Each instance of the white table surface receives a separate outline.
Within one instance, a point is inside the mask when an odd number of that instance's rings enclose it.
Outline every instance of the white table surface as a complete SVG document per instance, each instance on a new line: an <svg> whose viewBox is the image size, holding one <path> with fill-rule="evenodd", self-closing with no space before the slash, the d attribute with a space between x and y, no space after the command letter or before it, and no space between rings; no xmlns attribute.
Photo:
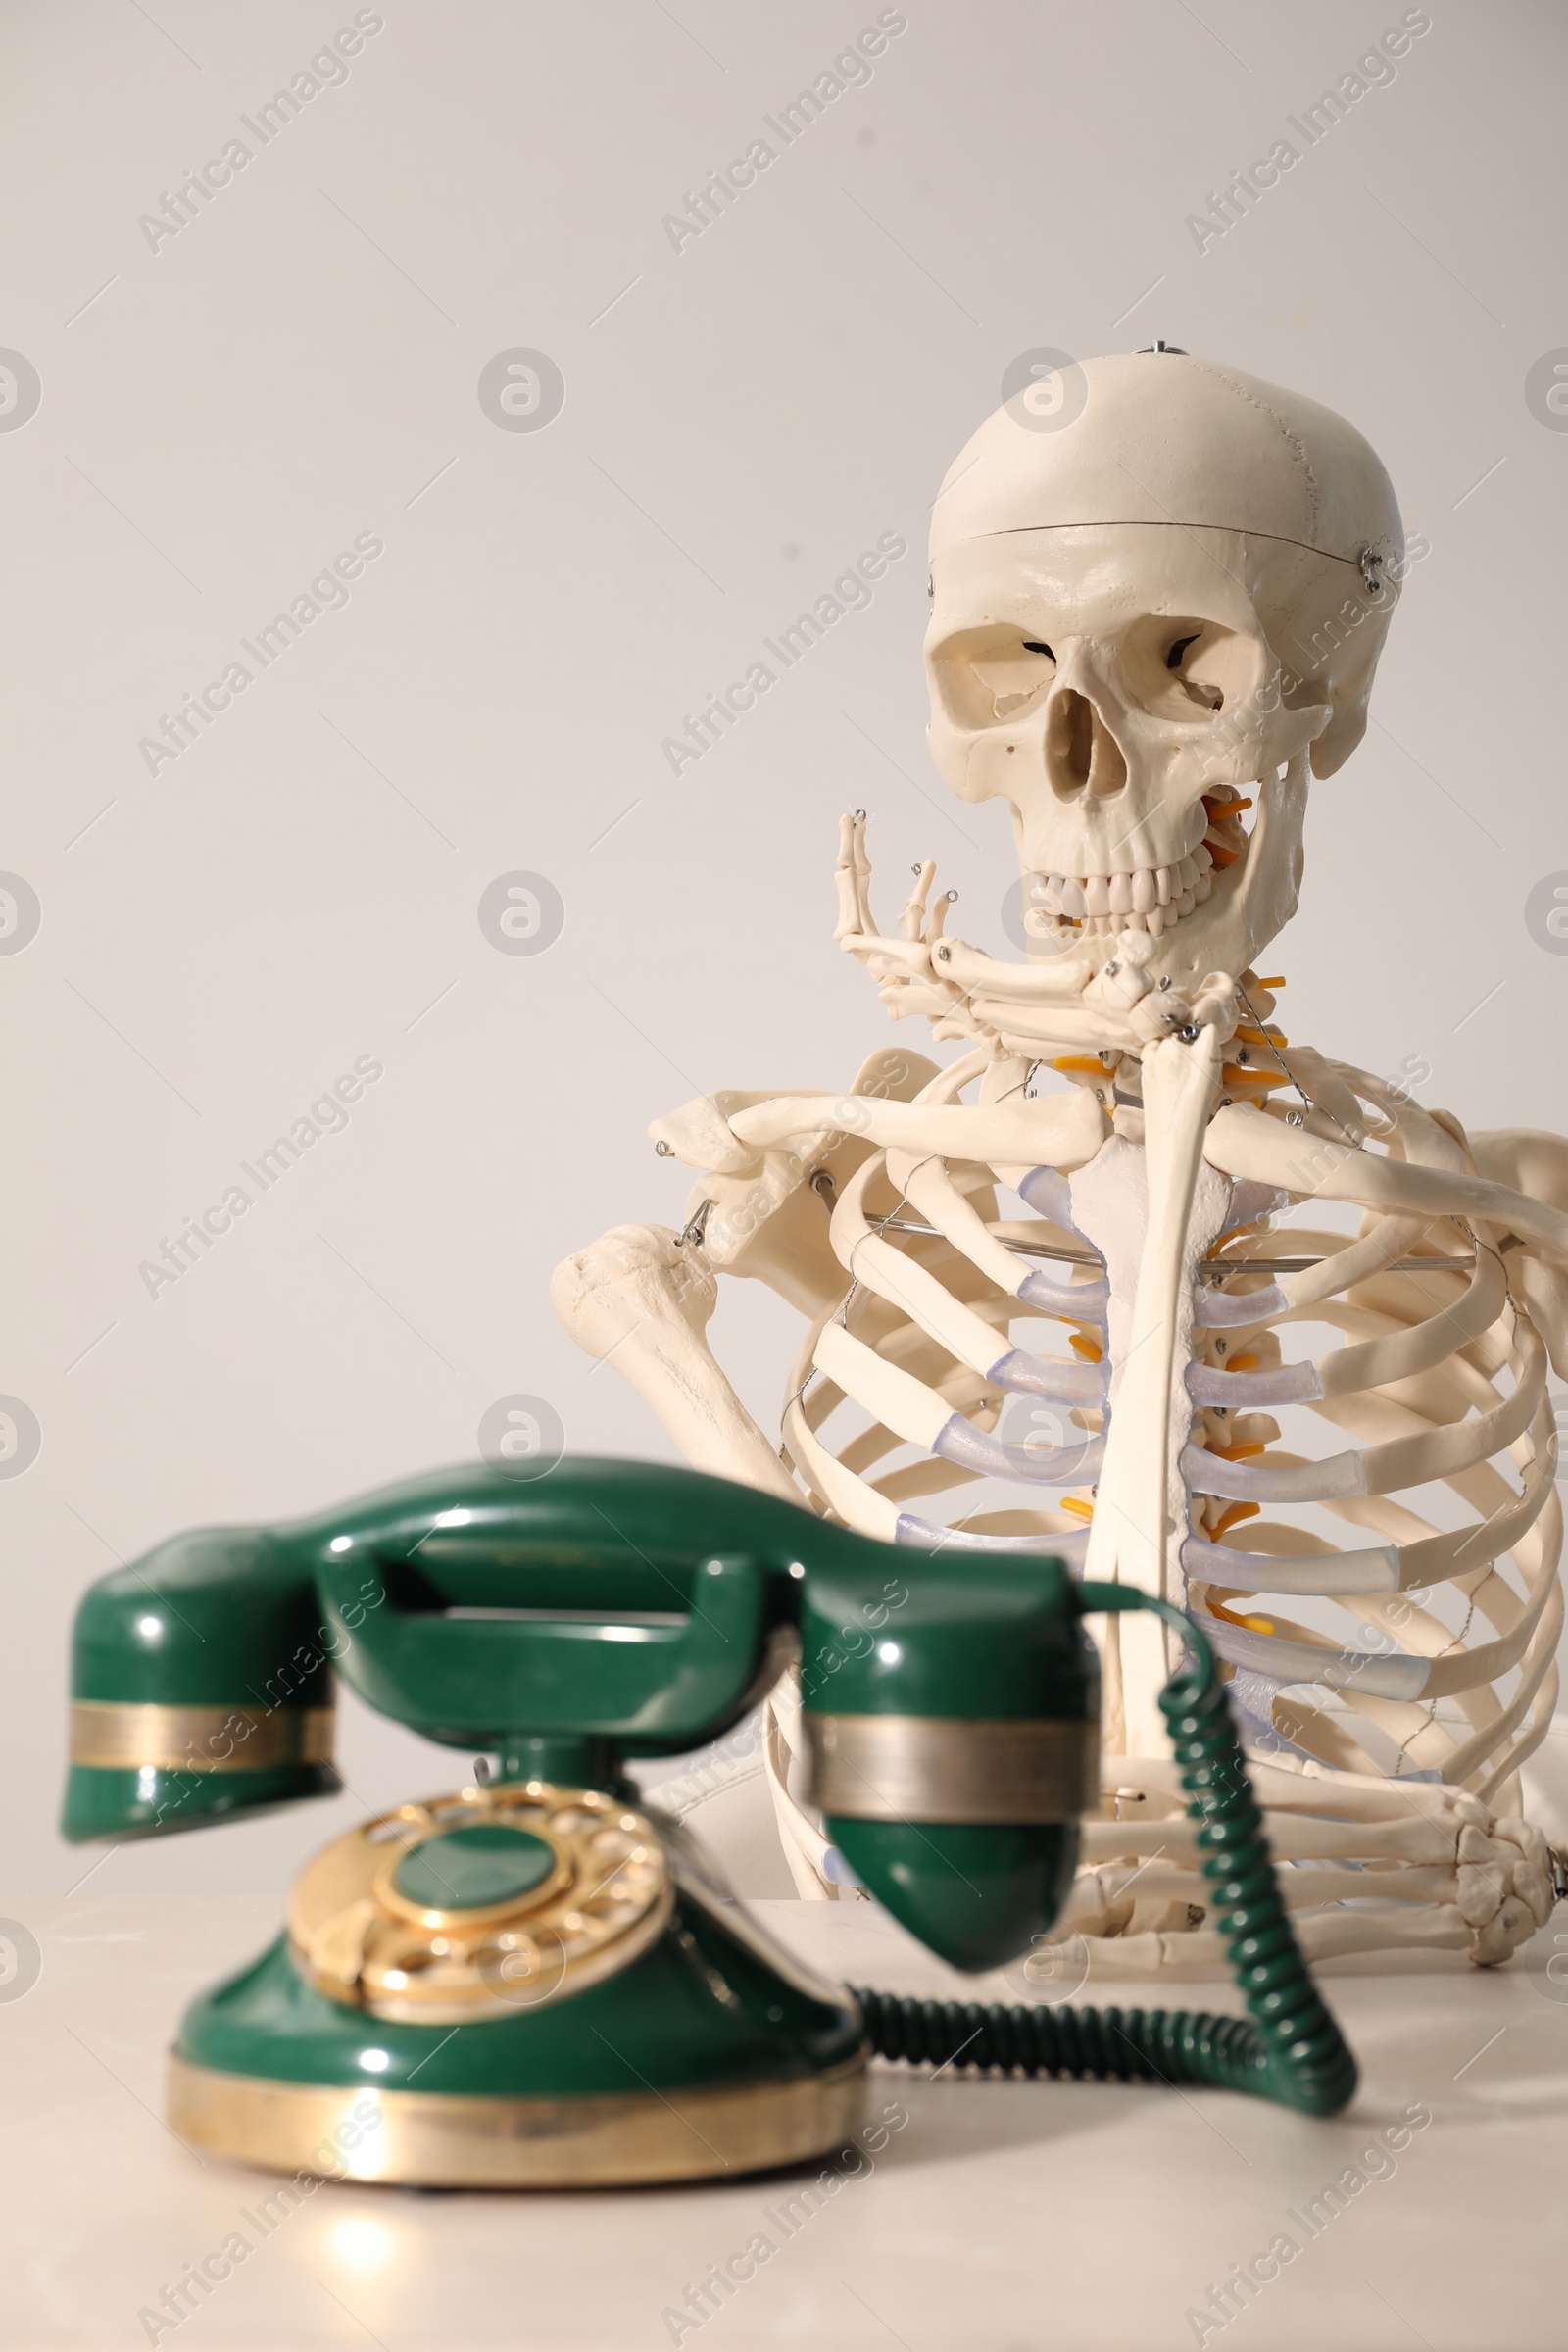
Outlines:
<svg viewBox="0 0 1568 2352"><path fill-rule="evenodd" d="M685 2343L715 2352L797 2346L819 2352L1015 2352L1044 2346L1159 2352L1199 2341L1187 2311L1269 2240L1411 2103L1434 2119L1229 2325L1202 2339L1251 2351L1561 2352L1568 2343L1568 2008L1522 1967L1482 1974L1442 1962L1415 1974L1329 1970L1324 1983L1362 2064L1363 2087L1350 2117L1324 2125L1233 2094L954 2078L877 2066L871 2106L901 2102L908 2124ZM43 1969L25 1997L0 2001L0 2346L116 2351L149 2342L138 2311L235 2230L272 2178L191 2155L160 2122L164 2053L185 1999L258 1951L276 1930L273 1905L253 1899L115 1900L0 1901L38 1937ZM379 2343L391 2352L459 2352L501 2346L575 2352L668 2346L685 2285L742 2247L808 2173L646 2192L480 2195L322 2184L163 2343L186 2352L302 2352ZM971 1993L869 1904L760 1903L766 1925L821 1968L895 1989ZM1221 1985L1195 1984L1154 1998L1232 2006ZM1095 1988L1102 1998L1148 1998L1141 1987Z"/></svg>

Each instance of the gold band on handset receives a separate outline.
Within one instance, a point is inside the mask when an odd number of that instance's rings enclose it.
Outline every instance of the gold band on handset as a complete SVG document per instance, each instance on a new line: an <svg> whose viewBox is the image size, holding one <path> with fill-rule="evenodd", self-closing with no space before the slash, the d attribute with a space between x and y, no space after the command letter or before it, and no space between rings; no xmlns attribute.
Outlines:
<svg viewBox="0 0 1568 2352"><path fill-rule="evenodd" d="M71 1751L73 1763L102 1769L155 1768L164 1771L210 1772L255 1771L279 1765L331 1763L336 1708L289 1706L264 1709L87 1701L77 1700L72 1705Z"/></svg>

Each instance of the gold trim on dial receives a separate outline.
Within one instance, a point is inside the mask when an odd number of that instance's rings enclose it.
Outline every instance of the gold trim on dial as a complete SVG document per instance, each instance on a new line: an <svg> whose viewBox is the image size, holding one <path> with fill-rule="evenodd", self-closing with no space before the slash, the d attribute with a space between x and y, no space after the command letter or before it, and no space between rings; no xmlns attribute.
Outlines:
<svg viewBox="0 0 1568 2352"><path fill-rule="evenodd" d="M671 1913L674 1886L662 1842L649 1818L607 1792L531 1782L494 1784L393 1809L339 1838L317 1854L294 1883L287 1914L291 1950L305 1978L324 1996L390 2022L459 2024L511 2016L576 1992L627 1966L654 1943ZM412 1853L456 1829L480 1823L505 1825L528 1832L551 1848L554 1865L539 1884L505 1901L439 1909L419 1904L397 1891L395 1874Z"/></svg>

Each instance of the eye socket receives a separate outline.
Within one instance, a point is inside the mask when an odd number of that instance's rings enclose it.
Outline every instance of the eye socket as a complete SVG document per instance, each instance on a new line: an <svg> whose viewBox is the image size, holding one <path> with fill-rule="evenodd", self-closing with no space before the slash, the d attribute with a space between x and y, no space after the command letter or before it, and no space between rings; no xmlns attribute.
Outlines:
<svg viewBox="0 0 1568 2352"><path fill-rule="evenodd" d="M1256 696L1262 684L1269 657L1262 637L1200 611L1145 612L1129 624L1121 638L1118 667L1120 685L1129 700L1157 720L1201 725Z"/></svg>
<svg viewBox="0 0 1568 2352"><path fill-rule="evenodd" d="M954 634L934 651L931 670L950 719L970 731L1005 723L1034 701L1055 676L1055 659L1051 647L1042 641L1021 639L1014 627L994 624Z"/></svg>
<svg viewBox="0 0 1568 2352"><path fill-rule="evenodd" d="M1213 671L1218 643L1211 633L1200 628L1186 630L1171 643L1164 657L1164 667L1176 680L1180 692L1187 702L1212 712L1221 710L1225 698L1223 690ZM1188 659L1195 647L1201 647L1190 665Z"/></svg>

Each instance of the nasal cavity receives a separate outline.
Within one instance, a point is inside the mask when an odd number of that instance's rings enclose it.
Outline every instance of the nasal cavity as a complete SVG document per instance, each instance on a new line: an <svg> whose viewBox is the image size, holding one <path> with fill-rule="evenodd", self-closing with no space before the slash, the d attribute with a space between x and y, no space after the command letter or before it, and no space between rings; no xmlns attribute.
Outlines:
<svg viewBox="0 0 1568 2352"><path fill-rule="evenodd" d="M1121 750L1089 699L1074 689L1062 688L1054 699L1047 730L1046 753L1050 781L1060 798L1071 799L1084 795L1108 798L1126 786L1127 768Z"/></svg>

